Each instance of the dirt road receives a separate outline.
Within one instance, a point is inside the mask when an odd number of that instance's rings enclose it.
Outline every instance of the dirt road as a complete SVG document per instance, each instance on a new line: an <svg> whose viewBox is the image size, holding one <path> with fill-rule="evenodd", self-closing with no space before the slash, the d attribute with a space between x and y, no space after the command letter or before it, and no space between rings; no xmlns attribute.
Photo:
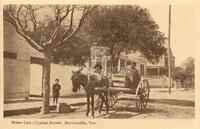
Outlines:
<svg viewBox="0 0 200 129"><path fill-rule="evenodd" d="M182 90L178 91L173 91L170 95L166 92L168 91L163 91L161 90L157 91L152 90L150 96L150 101L146 109L141 112L138 112L135 106L135 102L127 98L132 98L132 96L130 95L120 95L120 100L110 109L109 114L105 114L105 111L102 112L102 114L99 114L97 110L95 113L95 118L98 119L144 119L155 119L153 118L159 119L159 118L163 119L167 118L168 119L193 119L195 114L194 94L193 90L186 91ZM86 105L80 105L73 108L77 109L73 112L69 113L60 113L60 114L53 111L49 114L44 115L42 114L36 113L38 114L22 115L6 117L7 118L46 118L50 119L53 118L60 119L58 118L73 119L81 119L88 118L85 114L86 110ZM93 117L89 116L89 119Z"/></svg>

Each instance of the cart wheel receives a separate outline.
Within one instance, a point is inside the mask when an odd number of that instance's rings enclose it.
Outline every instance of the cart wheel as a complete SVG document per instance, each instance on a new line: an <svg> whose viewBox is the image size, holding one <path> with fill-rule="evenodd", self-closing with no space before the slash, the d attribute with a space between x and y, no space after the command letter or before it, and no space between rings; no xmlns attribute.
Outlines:
<svg viewBox="0 0 200 129"><path fill-rule="evenodd" d="M109 93L108 100L108 105L109 107L113 107L117 102L118 98L116 93Z"/></svg>
<svg viewBox="0 0 200 129"><path fill-rule="evenodd" d="M97 97L96 95L95 100L95 110L98 110L100 108L101 100L98 95Z"/></svg>
<svg viewBox="0 0 200 129"><path fill-rule="evenodd" d="M118 98L116 93L109 93L108 98L108 104L109 108L113 107L117 102ZM96 100L95 103L95 110L99 109L100 107L101 101L102 101L99 97L98 95L95 99ZM103 104L103 107L105 107L105 104Z"/></svg>
<svg viewBox="0 0 200 129"><path fill-rule="evenodd" d="M148 80L145 79L143 80L139 83L136 95L136 107L138 110L142 110L142 109L146 108L149 100L149 92L150 92L149 88L149 84Z"/></svg>
<svg viewBox="0 0 200 129"><path fill-rule="evenodd" d="M135 99L136 105L137 110L141 111L143 109L144 105L143 101L142 101L140 96L136 96L136 101Z"/></svg>

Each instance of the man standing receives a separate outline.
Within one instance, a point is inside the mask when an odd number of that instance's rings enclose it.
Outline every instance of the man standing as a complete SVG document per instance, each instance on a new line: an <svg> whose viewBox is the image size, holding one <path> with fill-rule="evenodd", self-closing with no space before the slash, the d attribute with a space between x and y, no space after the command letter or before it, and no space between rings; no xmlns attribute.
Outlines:
<svg viewBox="0 0 200 129"><path fill-rule="evenodd" d="M94 68L94 73L99 81L100 80L101 80L103 76L102 71L102 66L100 64L96 64L93 68Z"/></svg>
<svg viewBox="0 0 200 129"><path fill-rule="evenodd" d="M133 77L132 80L133 78L132 82L133 86L132 84L132 88L137 88L138 85L141 79L141 78L138 71L135 67L136 66L132 66Z"/></svg>
<svg viewBox="0 0 200 129"><path fill-rule="evenodd" d="M108 86L109 84L109 82L107 82L108 80L104 78L106 78L102 73L102 66L100 64L96 64L93 68L94 68L94 73L91 75L94 75L92 76L96 78L94 79L98 81L99 82L95 85L99 85L96 87Z"/></svg>
<svg viewBox="0 0 200 129"><path fill-rule="evenodd" d="M53 90L53 103L56 103L57 104L60 93L59 94L61 87L59 83L59 79L55 79L55 83L54 83L52 88Z"/></svg>

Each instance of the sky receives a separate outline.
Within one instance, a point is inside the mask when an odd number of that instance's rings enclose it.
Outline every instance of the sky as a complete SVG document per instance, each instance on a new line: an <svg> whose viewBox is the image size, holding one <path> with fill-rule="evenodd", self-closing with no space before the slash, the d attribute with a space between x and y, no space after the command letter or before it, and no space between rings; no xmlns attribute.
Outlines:
<svg viewBox="0 0 200 129"><path fill-rule="evenodd" d="M175 56L175 65L178 66L187 58L190 57L195 57L197 37L196 31L197 32L196 26L197 24L197 9L198 8L193 5L172 5L171 8L171 41L170 43L173 55ZM162 32L164 32L166 37L168 37L169 15L169 5L143 5L142 7L148 8L150 12L152 17L155 21L160 27L159 30Z"/></svg>

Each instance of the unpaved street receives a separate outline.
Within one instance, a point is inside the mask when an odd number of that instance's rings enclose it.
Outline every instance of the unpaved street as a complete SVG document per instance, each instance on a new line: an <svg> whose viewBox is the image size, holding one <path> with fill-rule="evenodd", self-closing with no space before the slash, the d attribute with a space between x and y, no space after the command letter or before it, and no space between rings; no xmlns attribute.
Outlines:
<svg viewBox="0 0 200 129"><path fill-rule="evenodd" d="M102 114L99 114L97 110L95 113L95 118L98 119L141 119L145 118L150 119L158 118L165 119L165 118L169 119L173 118L180 119L193 119L195 114L194 109L195 111L194 102L194 91L192 90L186 91L182 90L178 91L172 91L171 95L169 95L167 91L158 91L154 90L156 91L151 91L150 97L150 101L146 109L141 112L138 112L135 106L135 102L133 100L129 99L133 96L129 95L119 95L120 99L110 110L109 114L105 114L105 111L102 111ZM38 114L22 115L6 117L7 118L46 118L50 119L53 118L60 119L58 118L73 119L82 119L87 118L85 114L86 110L86 105L78 105L80 106L75 106L75 111L74 111L70 113L62 113L60 114L53 111L49 114L44 115L37 113ZM93 118L90 115L89 118Z"/></svg>

